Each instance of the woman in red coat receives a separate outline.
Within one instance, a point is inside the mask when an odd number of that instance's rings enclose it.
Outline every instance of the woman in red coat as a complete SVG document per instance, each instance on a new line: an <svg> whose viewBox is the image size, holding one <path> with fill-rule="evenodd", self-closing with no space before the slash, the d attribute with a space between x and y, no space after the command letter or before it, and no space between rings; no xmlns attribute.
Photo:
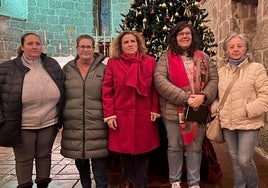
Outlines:
<svg viewBox="0 0 268 188"><path fill-rule="evenodd" d="M122 176L124 183L129 184L133 182L140 188L146 187L147 181L148 157L148 153L159 146L159 135L157 126L155 121L159 116L160 111L158 101L158 96L153 84L153 75L156 63L154 59L146 54L146 49L143 38L139 34L132 31L124 31L114 40L112 48L112 54L107 65L102 88L102 96L105 121L109 127L109 138L108 145L110 150L119 153L122 170Z"/></svg>

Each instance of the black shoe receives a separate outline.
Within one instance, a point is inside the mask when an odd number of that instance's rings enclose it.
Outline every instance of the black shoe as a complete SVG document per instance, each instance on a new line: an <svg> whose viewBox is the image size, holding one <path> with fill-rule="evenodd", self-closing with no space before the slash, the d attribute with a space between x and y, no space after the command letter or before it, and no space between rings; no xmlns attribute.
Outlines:
<svg viewBox="0 0 268 188"><path fill-rule="evenodd" d="M27 183L21 185L18 185L17 188L32 188L33 183L31 182Z"/></svg>
<svg viewBox="0 0 268 188"><path fill-rule="evenodd" d="M48 179L41 179L37 181L36 180L37 188L47 188L49 183L51 182L51 178L46 178Z"/></svg>

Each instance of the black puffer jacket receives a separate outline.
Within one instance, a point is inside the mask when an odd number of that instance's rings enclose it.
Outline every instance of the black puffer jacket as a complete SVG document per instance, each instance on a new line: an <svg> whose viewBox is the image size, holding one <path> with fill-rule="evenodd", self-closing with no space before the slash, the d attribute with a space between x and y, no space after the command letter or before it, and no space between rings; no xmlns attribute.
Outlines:
<svg viewBox="0 0 268 188"><path fill-rule="evenodd" d="M21 145L21 129L22 107L22 94L23 82L25 74L30 70L28 67L24 66L21 60L21 57L17 57L16 59L5 62L0 65L0 146L8 147L19 146ZM52 58L48 57L44 54L41 55L42 63L44 68L52 78L55 82L59 89L61 96L59 103L59 126L61 126L62 122L63 97L64 87L63 74L61 68L57 62L57 61Z"/></svg>

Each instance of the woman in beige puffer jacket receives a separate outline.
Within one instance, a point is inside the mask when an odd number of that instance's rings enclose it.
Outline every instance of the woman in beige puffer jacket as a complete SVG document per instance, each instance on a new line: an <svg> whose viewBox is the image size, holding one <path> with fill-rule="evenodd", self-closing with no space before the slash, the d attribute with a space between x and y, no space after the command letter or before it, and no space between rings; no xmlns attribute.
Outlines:
<svg viewBox="0 0 268 188"><path fill-rule="evenodd" d="M231 159L234 176L234 188L256 188L258 185L258 176L255 164L253 160L253 156L259 133L261 127L264 126L264 115L268 110L268 82L267 73L263 65L259 63L252 62L248 54L249 50L249 43L246 37L243 34L233 33L224 40L223 49L226 55L226 65L225 65L219 69L219 82L218 86L219 94L219 101L221 100L228 86L235 74L239 74L237 81L235 82L228 95L224 105L220 111L220 119L223 130L225 140Z"/></svg>

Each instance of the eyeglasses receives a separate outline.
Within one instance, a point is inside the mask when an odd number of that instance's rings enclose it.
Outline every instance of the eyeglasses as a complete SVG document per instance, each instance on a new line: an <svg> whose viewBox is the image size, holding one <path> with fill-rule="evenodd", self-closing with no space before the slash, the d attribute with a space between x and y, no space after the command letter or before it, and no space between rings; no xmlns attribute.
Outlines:
<svg viewBox="0 0 268 188"><path fill-rule="evenodd" d="M180 32L176 35L181 37L185 35L187 36L192 34L191 33L191 32Z"/></svg>
<svg viewBox="0 0 268 188"><path fill-rule="evenodd" d="M78 46L78 48L80 48L82 50L87 50L85 49L90 50L94 48L95 47L91 46Z"/></svg>

